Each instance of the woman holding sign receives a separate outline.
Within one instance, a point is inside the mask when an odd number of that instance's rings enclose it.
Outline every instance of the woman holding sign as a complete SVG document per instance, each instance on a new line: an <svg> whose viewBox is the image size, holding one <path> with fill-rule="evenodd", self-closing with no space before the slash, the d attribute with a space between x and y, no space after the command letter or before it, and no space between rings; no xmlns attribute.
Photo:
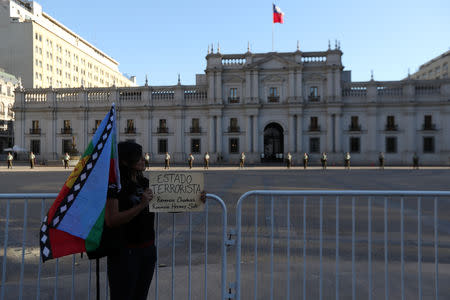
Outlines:
<svg viewBox="0 0 450 300"><path fill-rule="evenodd" d="M114 185L108 186L108 197L105 209L105 224L111 228L117 228L120 233L117 237L118 249L107 256L107 269L111 300L128 299L146 299L153 275L156 261L155 232L154 227L155 214L149 211L148 206L153 197L153 193L149 188L149 180L144 177L145 163L141 146L133 142L119 142L118 149L121 189ZM204 203L207 195L202 191L201 199Z"/></svg>
<svg viewBox="0 0 450 300"><path fill-rule="evenodd" d="M148 210L148 203L153 197L152 191L148 187L150 182L142 175L146 165L141 146L133 142L119 142L118 149L121 189L120 191L115 185L108 186L108 197L105 209L105 222L107 227L119 229L120 235L116 240L120 244L117 250L107 256L107 269L111 295L111 300L120 299L146 299L155 268L156 256L154 223L155 215Z"/></svg>

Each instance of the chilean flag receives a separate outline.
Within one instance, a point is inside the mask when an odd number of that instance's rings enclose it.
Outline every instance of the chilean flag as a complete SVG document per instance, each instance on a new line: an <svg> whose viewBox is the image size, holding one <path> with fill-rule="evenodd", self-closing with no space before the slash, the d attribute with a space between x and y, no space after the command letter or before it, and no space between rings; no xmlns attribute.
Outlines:
<svg viewBox="0 0 450 300"><path fill-rule="evenodd" d="M273 23L283 23L283 18L284 14L279 7L274 4L273 5Z"/></svg>

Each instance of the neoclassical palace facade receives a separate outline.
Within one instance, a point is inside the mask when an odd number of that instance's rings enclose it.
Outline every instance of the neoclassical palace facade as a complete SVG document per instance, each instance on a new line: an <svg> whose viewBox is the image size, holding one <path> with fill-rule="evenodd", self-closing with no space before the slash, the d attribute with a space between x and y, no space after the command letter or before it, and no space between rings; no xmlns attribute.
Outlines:
<svg viewBox="0 0 450 300"><path fill-rule="evenodd" d="M184 162L192 152L199 162L205 152L209 152L213 161L236 162L240 153L244 151L249 162L282 160L288 151L293 155L294 163L299 163L304 152L309 153L311 162L319 162L320 152L327 152L330 164L342 165L345 151L351 152L352 164L371 165L377 162L379 152L384 152L387 165L409 165L415 152L419 155L421 165L446 165L450 163L450 79L352 82L350 72L343 70L341 49L330 49L317 52L259 53L227 54L208 52L205 74L197 74L196 85L150 86L119 88L36 89L17 89L15 101L15 144L34 151L41 160L58 160L70 147L74 136L77 150L83 151L113 101L118 108L119 140L133 140L143 145L144 151L151 153L152 161L160 162L167 150L175 162Z"/></svg>

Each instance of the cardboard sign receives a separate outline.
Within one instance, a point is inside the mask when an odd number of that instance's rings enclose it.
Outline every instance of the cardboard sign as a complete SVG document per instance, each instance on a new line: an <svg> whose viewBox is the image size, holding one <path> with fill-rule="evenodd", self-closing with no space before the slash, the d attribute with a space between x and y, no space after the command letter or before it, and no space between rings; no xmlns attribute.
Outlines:
<svg viewBox="0 0 450 300"><path fill-rule="evenodd" d="M204 206L200 199L201 193L204 189L204 180L203 173L197 172L193 173L185 172L150 172L150 188L153 192L153 199L148 206L151 212L178 212L201 211L203 210Z"/></svg>

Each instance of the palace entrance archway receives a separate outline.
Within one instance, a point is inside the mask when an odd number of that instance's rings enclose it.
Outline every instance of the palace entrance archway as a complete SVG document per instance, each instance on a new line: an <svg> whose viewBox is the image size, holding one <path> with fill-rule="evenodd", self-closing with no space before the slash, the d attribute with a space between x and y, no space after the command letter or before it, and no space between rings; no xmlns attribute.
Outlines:
<svg viewBox="0 0 450 300"><path fill-rule="evenodd" d="M284 145L284 141L283 128L277 123L270 123L265 127L264 132L264 161L283 161Z"/></svg>

